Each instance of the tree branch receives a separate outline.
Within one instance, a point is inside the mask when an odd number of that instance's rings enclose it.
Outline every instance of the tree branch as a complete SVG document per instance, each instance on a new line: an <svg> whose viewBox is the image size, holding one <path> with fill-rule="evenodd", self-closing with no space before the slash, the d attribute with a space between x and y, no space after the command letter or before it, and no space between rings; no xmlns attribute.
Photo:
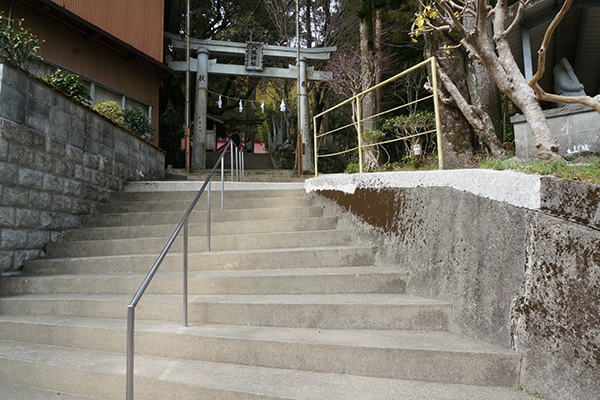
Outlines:
<svg viewBox="0 0 600 400"><path fill-rule="evenodd" d="M478 0L478 5L476 11L476 34L484 34L487 30L487 21L486 17L487 11L487 0Z"/></svg>
<svg viewBox="0 0 600 400"><path fill-rule="evenodd" d="M533 87L533 91L534 90L539 101L540 100L558 103L573 104L583 104L588 106L600 113L600 102L589 96L566 96L546 93L539 85L536 81Z"/></svg>
<svg viewBox="0 0 600 400"><path fill-rule="evenodd" d="M524 2L521 0L519 2L518 10L517 11L514 19L510 26L499 35L504 38L508 38L514 29L518 26L519 26L523 13L530 1L531 0L527 0Z"/></svg>
<svg viewBox="0 0 600 400"><path fill-rule="evenodd" d="M547 30L542 43L538 52L538 69L536 73L529 82L529 86L531 86L535 92L538 100L542 100L559 103L573 104L576 103L583 104L593 108L600 114L600 102L589 96L565 96L554 94L550 94L546 92L540 87L539 82L545 71L545 59L546 49L551 39L552 34L572 4L574 0L566 0L561 9L549 26Z"/></svg>
<svg viewBox="0 0 600 400"><path fill-rule="evenodd" d="M543 75L545 71L545 59L546 49L551 39L552 34L572 4L573 0L566 0L558 14L555 17L546 31L542 43L538 52L538 69L536 73L529 82L529 84L535 91L535 87Z"/></svg>
<svg viewBox="0 0 600 400"><path fill-rule="evenodd" d="M459 20L457 16L453 13L451 9L446 2L442 1L438 3L442 8L448 15L450 17L451 23L445 17L441 17L445 21L452 27L457 30L457 31L463 38L467 38L469 35L469 33Z"/></svg>
<svg viewBox="0 0 600 400"><path fill-rule="evenodd" d="M458 107L455 100L450 96L450 97L445 95L445 94L440 91L438 91L438 97L440 101L446 105L454 107ZM431 82L426 82L423 87L424 89L430 93L433 93L433 89L430 83Z"/></svg>

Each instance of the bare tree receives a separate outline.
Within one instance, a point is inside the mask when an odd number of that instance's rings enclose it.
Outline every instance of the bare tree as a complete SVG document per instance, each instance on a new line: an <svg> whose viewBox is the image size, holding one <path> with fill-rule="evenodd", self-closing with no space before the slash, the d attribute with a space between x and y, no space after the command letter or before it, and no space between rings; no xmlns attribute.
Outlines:
<svg viewBox="0 0 600 400"><path fill-rule="evenodd" d="M381 58L384 53L375 53L365 54L359 49L352 50L340 51L333 55L327 64L325 69L331 72L331 77L327 81L327 85L337 94L344 97L352 97L362 92L365 85L365 80L364 67L373 72L368 75L372 78L365 87L369 88L373 85L375 77L379 71L386 63ZM364 160L366 169L370 170L378 168L379 164L379 150L378 146L370 146L364 150ZM358 131L357 107L357 103L352 101L352 120ZM375 131L370 125L363 124L364 131ZM363 144L371 144L366 137ZM368 116L363 115L362 119L368 118ZM360 109L364 111L364 103ZM362 102L365 101L363 97Z"/></svg>
<svg viewBox="0 0 600 400"><path fill-rule="evenodd" d="M460 35L460 45L464 48L471 59L476 60L488 70L501 91L522 111L533 133L535 144L541 159L548 159L558 157L558 145L552 134L548 123L543 113L534 89L529 85L519 69L509 46L508 39L511 32L517 27L525 9L533 0L519 0L513 21L507 27L508 0L498 0L493 7L485 0L468 1L464 0L438 0L423 8L416 16L413 34L414 39L423 33L436 31L443 32L453 31ZM570 102L577 101L573 97L560 99L552 95L553 101ZM598 103L590 98L585 98L586 104ZM468 26L463 21L473 18L474 22ZM492 34L488 33L488 20L492 26ZM559 14L555 22L559 21L563 17Z"/></svg>

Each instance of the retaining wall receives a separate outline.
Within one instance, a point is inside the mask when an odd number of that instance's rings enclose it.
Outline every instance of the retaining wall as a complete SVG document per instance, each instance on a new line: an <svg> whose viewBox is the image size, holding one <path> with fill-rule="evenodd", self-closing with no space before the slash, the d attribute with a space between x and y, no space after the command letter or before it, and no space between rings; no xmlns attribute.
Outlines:
<svg viewBox="0 0 600 400"><path fill-rule="evenodd" d="M21 70L0 61L0 273L9 273L21 267L26 259L43 256L45 243L61 240L63 230L79 226L78 214L94 213L96 202L106 200L112 191L121 190L125 181L164 179L164 152L111 122L85 106L75 101L38 79Z"/></svg>
<svg viewBox="0 0 600 400"><path fill-rule="evenodd" d="M555 109L545 110L544 114L550 126L552 134L559 144L559 154L563 156L592 153L600 153L600 114L590 107L583 105L568 105ZM523 159L533 159L539 157L531 130L523 115L517 114L510 119L514 127L516 157Z"/></svg>
<svg viewBox="0 0 600 400"><path fill-rule="evenodd" d="M509 172L478 170L430 171L429 172L333 175L311 179L306 182L307 191L318 193L331 214L344 211L340 224L357 229L359 239L378 246L378 263L409 270L406 292L453 303L451 330L456 333L514 349L523 354L521 384L529 390L538 390L548 399L596 399L600 389L600 186L566 180Z"/></svg>

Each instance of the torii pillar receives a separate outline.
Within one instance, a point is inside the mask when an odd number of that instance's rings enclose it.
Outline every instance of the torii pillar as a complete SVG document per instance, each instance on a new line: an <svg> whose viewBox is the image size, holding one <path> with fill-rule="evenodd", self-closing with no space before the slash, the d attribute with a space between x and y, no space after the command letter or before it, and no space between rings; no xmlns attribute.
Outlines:
<svg viewBox="0 0 600 400"><path fill-rule="evenodd" d="M195 121L193 129L192 167L195 169L206 169L206 136L207 116L208 94L208 65L209 53L208 49L202 47L198 49L197 58L196 90L195 99Z"/></svg>
<svg viewBox="0 0 600 400"><path fill-rule="evenodd" d="M308 93L307 68L307 61L306 57L301 57L299 61L299 98L298 110L299 114L299 129L302 136L302 141L305 151L302 158L303 164L303 171L314 171L314 141L310 131L310 120Z"/></svg>

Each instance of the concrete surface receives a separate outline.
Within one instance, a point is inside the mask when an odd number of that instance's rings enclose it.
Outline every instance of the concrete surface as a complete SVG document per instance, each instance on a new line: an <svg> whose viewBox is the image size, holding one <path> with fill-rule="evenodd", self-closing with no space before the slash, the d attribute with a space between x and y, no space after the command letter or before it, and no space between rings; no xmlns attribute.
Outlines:
<svg viewBox="0 0 600 400"><path fill-rule="evenodd" d="M376 263L408 267L407 293L448 301L454 306L450 331L523 352L521 384L539 389L547 399L569 399L596 400L600 390L600 369L596 360L600 350L600 245L600 233L597 227L600 186L561 179L498 171L461 170L414 173L363 174L359 176L326 176L307 181L307 190L321 194L325 215L341 214L339 227L356 229L358 242L378 247ZM494 194L496 188L512 186L515 193L509 197ZM459 185L445 183L451 175L464 178Z"/></svg>
<svg viewBox="0 0 600 400"><path fill-rule="evenodd" d="M0 395L3 400L58 400L56 399L65 400L98 400L100 399L84 396L74 395L66 393L47 390L30 388L4 384L0 384Z"/></svg>

